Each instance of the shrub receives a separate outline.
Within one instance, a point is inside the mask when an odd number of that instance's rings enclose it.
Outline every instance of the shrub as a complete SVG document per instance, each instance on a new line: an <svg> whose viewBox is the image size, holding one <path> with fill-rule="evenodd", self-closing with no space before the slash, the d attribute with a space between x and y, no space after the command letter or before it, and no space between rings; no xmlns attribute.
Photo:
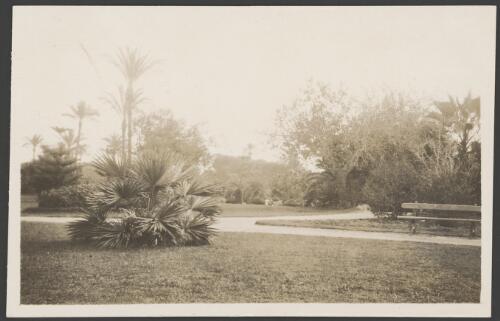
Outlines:
<svg viewBox="0 0 500 321"><path fill-rule="evenodd" d="M264 187L262 183L256 181L252 181L246 186L245 187L243 191L243 201L247 203L256 204L264 204L265 202L265 196Z"/></svg>
<svg viewBox="0 0 500 321"><path fill-rule="evenodd" d="M91 194L91 192L96 186L92 184L80 184L78 185L72 185L68 186L41 192L39 199L39 207L46 208L77 208L85 206L87 197Z"/></svg>
<svg viewBox="0 0 500 321"><path fill-rule="evenodd" d="M136 162L131 164L106 156L99 158L94 164L99 174L105 176L106 180L99 184L87 199L88 206L84 209L85 213L81 220L67 224L71 239L89 242L98 247L111 248L137 246L203 245L208 244L215 231L211 226L221 210L219 206L221 198L212 196L220 194L220 186L203 184L196 181L193 168L185 166L173 156L150 154L141 156ZM109 218L108 214L113 211L122 213L119 218Z"/></svg>
<svg viewBox="0 0 500 321"><path fill-rule="evenodd" d="M35 162L31 162L27 163L23 163L21 166L21 194L25 195L26 194L34 194L38 191L35 188L34 182L35 168Z"/></svg>
<svg viewBox="0 0 500 321"><path fill-rule="evenodd" d="M395 217L400 211L400 207L403 202L413 202L417 199L420 181L420 177L415 167L409 161L402 159L388 160L379 164L375 169L370 172L370 175L362 191L367 204L376 212L392 212Z"/></svg>
<svg viewBox="0 0 500 321"><path fill-rule="evenodd" d="M243 202L242 197L242 193L240 189L238 188L236 189L227 189L224 195L225 195L226 201L227 203L236 204L240 204Z"/></svg>
<svg viewBox="0 0 500 321"><path fill-rule="evenodd" d="M302 202L300 200L290 199L291 200L287 200L282 204L286 206L291 206L295 207L302 206Z"/></svg>
<svg viewBox="0 0 500 321"><path fill-rule="evenodd" d="M43 153L34 164L33 183L34 188L38 193L66 186L77 184L80 177L80 170L75 157L68 149L66 149L63 145L53 148L43 146Z"/></svg>
<svg viewBox="0 0 500 321"><path fill-rule="evenodd" d="M265 204L265 200L264 199L259 197L256 197L251 199L247 202L250 204L263 205Z"/></svg>

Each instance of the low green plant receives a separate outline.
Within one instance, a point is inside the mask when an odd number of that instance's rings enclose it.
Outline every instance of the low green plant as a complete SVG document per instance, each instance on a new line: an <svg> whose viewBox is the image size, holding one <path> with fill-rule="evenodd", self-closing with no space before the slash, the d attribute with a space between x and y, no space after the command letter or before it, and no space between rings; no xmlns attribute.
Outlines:
<svg viewBox="0 0 500 321"><path fill-rule="evenodd" d="M147 154L142 156L133 163L124 162L109 156L102 156L94 162L97 172L106 178L88 198L82 219L68 224L69 235L72 239L87 241L98 247L111 248L138 246L205 245L210 243L210 239L215 235L215 230L212 226L216 217L221 211L219 206L221 198L214 196L220 193L219 186L203 184L197 180L195 170L186 166L174 156L155 154ZM109 213L120 213L111 218Z"/></svg>
<svg viewBox="0 0 500 321"><path fill-rule="evenodd" d="M90 195L95 186L94 184L79 184L77 185L71 185L62 187L57 189L53 189L46 191L42 191L39 196L38 201L38 206L42 208L77 208L85 206L87 197Z"/></svg>

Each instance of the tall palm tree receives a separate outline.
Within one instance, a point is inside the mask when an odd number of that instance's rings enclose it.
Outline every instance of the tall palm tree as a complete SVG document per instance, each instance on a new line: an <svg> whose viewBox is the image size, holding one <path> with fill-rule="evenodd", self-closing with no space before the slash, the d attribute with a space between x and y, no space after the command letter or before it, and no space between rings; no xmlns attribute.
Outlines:
<svg viewBox="0 0 500 321"><path fill-rule="evenodd" d="M102 99L102 100L113 108L116 112L122 116L121 129L121 156L124 161L126 157L126 147L125 145L126 141L127 119L127 111L125 105L125 93L122 86L118 86L118 95L108 92Z"/></svg>
<svg viewBox="0 0 500 321"><path fill-rule="evenodd" d="M472 141L479 130L480 110L480 97L473 98L470 94L460 102L458 98L449 97L448 101L439 101L434 103L439 112L433 112L429 114L429 117L436 120L441 123L442 127L450 129L451 133L458 136L458 153L459 159L463 160L469 148Z"/></svg>
<svg viewBox="0 0 500 321"><path fill-rule="evenodd" d="M126 160L127 156L127 150L126 146L127 138L127 130L128 132L128 157L130 161L131 150L132 130L132 114L139 104L145 100L142 95L142 90L128 90L126 93L121 85L118 89L117 94L108 93L101 99L106 103L111 106L114 110L122 116L121 129L121 157Z"/></svg>
<svg viewBox="0 0 500 321"><path fill-rule="evenodd" d="M119 70L125 78L127 84L124 95L124 102L123 106L127 121L127 159L130 163L132 155L133 117L133 112L137 107L139 103L143 100L141 92L134 89L137 80L148 70L152 67L154 63L150 61L147 55L141 55L137 49L126 48L119 51L117 57L113 63Z"/></svg>
<svg viewBox="0 0 500 321"><path fill-rule="evenodd" d="M65 113L62 115L78 120L78 126L76 138L76 154L78 159L81 159L81 154L83 150L81 147L82 133L82 128L84 119L93 118L99 115L99 113L88 105L88 104L81 100L76 106L70 106L71 112L69 113Z"/></svg>
<svg viewBox="0 0 500 321"><path fill-rule="evenodd" d="M41 144L43 140L41 136L37 134L36 134L31 137L26 137L27 142L22 146L31 146L32 148L32 159L34 162L35 158L36 152L37 147Z"/></svg>

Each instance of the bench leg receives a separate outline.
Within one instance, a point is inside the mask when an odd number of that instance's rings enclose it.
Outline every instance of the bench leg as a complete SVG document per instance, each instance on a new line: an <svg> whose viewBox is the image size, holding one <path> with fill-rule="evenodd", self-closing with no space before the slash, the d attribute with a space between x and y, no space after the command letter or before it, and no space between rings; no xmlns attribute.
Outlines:
<svg viewBox="0 0 500 321"><path fill-rule="evenodd" d="M414 220L410 220L409 225L409 229L411 234L416 234L417 226L416 227L416 222Z"/></svg>
<svg viewBox="0 0 500 321"><path fill-rule="evenodd" d="M477 226L475 222L471 222L470 225L470 237L475 237L477 234Z"/></svg>

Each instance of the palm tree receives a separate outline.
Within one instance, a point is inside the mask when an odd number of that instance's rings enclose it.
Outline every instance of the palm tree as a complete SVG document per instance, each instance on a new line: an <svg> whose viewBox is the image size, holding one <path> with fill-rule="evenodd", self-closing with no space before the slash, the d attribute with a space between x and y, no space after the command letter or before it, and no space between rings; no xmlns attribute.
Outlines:
<svg viewBox="0 0 500 321"><path fill-rule="evenodd" d="M160 154L145 154L131 164L122 159L116 159L108 155L101 156L93 164L98 174L107 178L99 184L87 201L88 205L84 210L86 214L82 220L70 223L68 227L71 239L88 241L99 247L127 247L133 245L199 245L208 244L215 231L211 226L221 210L219 206L220 200L216 195L220 189L217 185L204 185L197 181L193 170L174 157ZM123 214L120 218L107 219L108 213L119 211Z"/></svg>
<svg viewBox="0 0 500 321"><path fill-rule="evenodd" d="M76 154L78 159L80 159L83 150L85 150L81 147L82 133L82 127L84 119L88 118L92 118L97 116L100 114L95 110L93 109L87 104L83 101L81 101L75 106L70 106L71 112L69 113L65 113L62 115L78 120L78 126L76 138Z"/></svg>
<svg viewBox="0 0 500 321"><path fill-rule="evenodd" d="M41 136L37 134L30 137L26 137L27 142L22 146L31 146L32 148L32 159L34 162L35 158L36 152L37 147L41 144L43 140Z"/></svg>
<svg viewBox="0 0 500 321"><path fill-rule="evenodd" d="M121 156L124 160L126 156L126 147L125 145L126 141L127 119L127 111L125 105L125 94L122 86L118 87L118 95L113 94L109 92L101 99L106 103L112 107L116 112L122 116L121 129Z"/></svg>
<svg viewBox="0 0 500 321"><path fill-rule="evenodd" d="M52 128L60 137L62 141L60 144L69 151L71 155L78 155L82 153L86 150L86 145L80 144L78 144L78 139L76 135L74 133L73 129L54 126L56 127L52 127Z"/></svg>
<svg viewBox="0 0 500 321"><path fill-rule="evenodd" d="M133 117L133 112L137 107L137 106L143 99L141 93L134 88L137 80L148 70L155 64L150 61L147 55L142 55L135 49L126 48L119 51L116 60L112 62L119 70L125 78L127 85L123 97L124 98L122 106L124 114L126 114L127 122L127 158L130 163L132 155Z"/></svg>
<svg viewBox="0 0 500 321"><path fill-rule="evenodd" d="M105 153L109 155L114 158L120 153L122 145L122 140L119 135L114 134L110 136L103 139L107 144L105 148Z"/></svg>
<svg viewBox="0 0 500 321"><path fill-rule="evenodd" d="M125 92L123 87L119 86L117 94L108 93L101 99L113 108L118 113L122 116L121 129L121 156L124 160L127 156L126 141L127 143L127 127L128 129L128 143L129 141L128 151L129 159L131 154L132 126L132 114L139 104L144 101L141 90L137 90Z"/></svg>
<svg viewBox="0 0 500 321"><path fill-rule="evenodd" d="M463 161L468 150L469 150L470 144L479 130L480 110L480 97L472 98L470 94L460 102L458 98L449 97L448 101L439 101L434 103L439 112L433 112L429 114L429 117L441 123L443 129L449 129L451 133L458 136L458 158ZM476 128L476 132L472 131Z"/></svg>

